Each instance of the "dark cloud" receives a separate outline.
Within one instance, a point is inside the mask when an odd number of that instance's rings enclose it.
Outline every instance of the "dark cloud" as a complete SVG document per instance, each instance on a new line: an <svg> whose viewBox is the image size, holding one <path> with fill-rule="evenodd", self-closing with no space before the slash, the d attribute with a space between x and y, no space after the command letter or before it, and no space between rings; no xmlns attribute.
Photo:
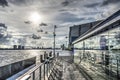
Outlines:
<svg viewBox="0 0 120 80"><path fill-rule="evenodd" d="M0 0L0 6L1 6L3 7L8 6L8 2L5 0Z"/></svg>
<svg viewBox="0 0 120 80"><path fill-rule="evenodd" d="M71 3L69 1L65 1L61 3L63 6L67 6Z"/></svg>
<svg viewBox="0 0 120 80"><path fill-rule="evenodd" d="M61 9L57 11L62 12L72 11L76 12L74 11L78 11L78 9L74 8L70 9Z"/></svg>
<svg viewBox="0 0 120 80"><path fill-rule="evenodd" d="M39 24L39 26L48 26L48 24L41 22L43 23Z"/></svg>
<svg viewBox="0 0 120 80"><path fill-rule="evenodd" d="M82 20L85 20L85 18L79 18L74 14L69 13L67 12L63 12L65 13L60 13L62 14L58 15L60 17L56 17L55 21L56 20L64 22L78 22Z"/></svg>
<svg viewBox="0 0 120 80"><path fill-rule="evenodd" d="M25 24L31 24L33 22L29 21L24 21Z"/></svg>
<svg viewBox="0 0 120 80"><path fill-rule="evenodd" d="M32 36L33 39L40 39L42 37L40 36L36 36L38 35L34 34Z"/></svg>
<svg viewBox="0 0 120 80"><path fill-rule="evenodd" d="M67 9L60 9L59 12L69 11Z"/></svg>
<svg viewBox="0 0 120 80"><path fill-rule="evenodd" d="M103 13L104 12L99 12L93 11L95 12L86 12L82 14L84 15L94 15Z"/></svg>
<svg viewBox="0 0 120 80"><path fill-rule="evenodd" d="M110 4L120 3L120 0L104 0L101 6L104 6Z"/></svg>
<svg viewBox="0 0 120 80"><path fill-rule="evenodd" d="M65 7L65 6L69 6L68 5L77 1L78 2L80 0L66 0L60 4Z"/></svg>
<svg viewBox="0 0 120 80"><path fill-rule="evenodd" d="M91 4L83 5L88 8L95 7L100 5L100 3L94 3L92 4Z"/></svg>
<svg viewBox="0 0 120 80"><path fill-rule="evenodd" d="M86 18L88 19L84 19L86 20L95 21L95 18L91 17Z"/></svg>
<svg viewBox="0 0 120 80"><path fill-rule="evenodd" d="M11 3L18 6L28 5L32 3L34 1L32 0L9 0L9 3Z"/></svg>
<svg viewBox="0 0 120 80"><path fill-rule="evenodd" d="M91 8L99 6L104 6L110 4L120 3L120 0L104 0L103 2L99 2L91 4L87 4L83 6L86 6L84 7Z"/></svg>

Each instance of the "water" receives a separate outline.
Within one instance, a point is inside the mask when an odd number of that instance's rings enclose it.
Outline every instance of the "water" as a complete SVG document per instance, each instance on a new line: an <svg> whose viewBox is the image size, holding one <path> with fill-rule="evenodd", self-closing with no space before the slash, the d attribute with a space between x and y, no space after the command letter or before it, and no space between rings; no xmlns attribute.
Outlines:
<svg viewBox="0 0 120 80"><path fill-rule="evenodd" d="M26 59L33 57L38 57L36 58L37 62L40 60L38 60L41 54L42 54L46 51L48 53L53 50L0 50L0 67L6 65L20 61Z"/></svg>
<svg viewBox="0 0 120 80"><path fill-rule="evenodd" d="M34 57L36 57L36 62L37 64L40 60L40 55L44 54L45 51L48 53L51 51L52 51L54 50L0 50L0 67L6 65L20 61L26 59ZM57 53L59 52L60 54L58 55L63 56L69 56L69 51L56 50L56 54Z"/></svg>

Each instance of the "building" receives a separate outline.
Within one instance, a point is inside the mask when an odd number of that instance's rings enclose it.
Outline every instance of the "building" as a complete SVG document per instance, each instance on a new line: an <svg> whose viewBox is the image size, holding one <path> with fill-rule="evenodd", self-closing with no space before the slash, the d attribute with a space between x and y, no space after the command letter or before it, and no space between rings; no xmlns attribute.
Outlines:
<svg viewBox="0 0 120 80"><path fill-rule="evenodd" d="M102 20L98 21L97 21L83 24L71 26L69 30L69 44L71 45L73 41L83 34L94 26L102 21Z"/></svg>
<svg viewBox="0 0 120 80"><path fill-rule="evenodd" d="M108 80L120 80L120 48L120 10L115 13L107 18L96 25L95 25L72 42L72 45L74 45L74 62L79 63L85 67L84 65L87 65L88 73L92 75L101 74L103 76L105 76L106 75L110 77L104 77ZM91 68L96 71L93 72L93 74L89 73L90 71L92 72ZM97 80L97 77L96 78Z"/></svg>

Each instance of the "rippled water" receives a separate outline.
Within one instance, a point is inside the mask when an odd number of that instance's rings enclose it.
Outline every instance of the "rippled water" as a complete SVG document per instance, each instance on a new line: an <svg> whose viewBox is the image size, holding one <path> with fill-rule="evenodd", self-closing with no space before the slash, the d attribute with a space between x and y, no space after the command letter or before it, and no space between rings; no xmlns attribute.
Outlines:
<svg viewBox="0 0 120 80"><path fill-rule="evenodd" d="M44 54L45 51L48 53L53 50L0 50L0 66L2 66L13 63L26 59L34 57L36 57L36 62L39 62L40 60L40 55ZM65 56L69 55L69 51L66 51L56 50L56 53L59 52L61 56L62 56L67 55Z"/></svg>
<svg viewBox="0 0 120 80"><path fill-rule="evenodd" d="M12 63L20 61L26 59L33 57L37 56L36 57L38 58L36 58L38 62L40 60L38 60L40 56L40 55L44 53L45 51L48 52L53 51L51 50L0 50L0 66L2 66Z"/></svg>

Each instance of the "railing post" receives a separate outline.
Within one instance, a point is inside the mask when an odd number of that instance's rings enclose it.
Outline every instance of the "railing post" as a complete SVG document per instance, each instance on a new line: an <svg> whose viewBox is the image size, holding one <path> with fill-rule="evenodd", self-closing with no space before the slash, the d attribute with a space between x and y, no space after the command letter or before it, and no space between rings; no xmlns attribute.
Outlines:
<svg viewBox="0 0 120 80"><path fill-rule="evenodd" d="M39 80L41 80L41 65L39 68Z"/></svg>
<svg viewBox="0 0 120 80"><path fill-rule="evenodd" d="M44 54L44 60L46 60L46 51Z"/></svg>
<svg viewBox="0 0 120 80"><path fill-rule="evenodd" d="M40 62L43 63L44 62L43 57L43 55L40 55Z"/></svg>
<svg viewBox="0 0 120 80"><path fill-rule="evenodd" d="M52 57L53 59L54 55L52 54L52 50L49 54L50 58L50 64L49 62L50 67L48 68L51 68Z"/></svg>
<svg viewBox="0 0 120 80"><path fill-rule="evenodd" d="M49 64L49 69L50 67L52 55L52 52L50 52L49 55L50 59Z"/></svg>
<svg viewBox="0 0 120 80"><path fill-rule="evenodd" d="M59 57L59 53L57 53L57 57Z"/></svg>
<svg viewBox="0 0 120 80"><path fill-rule="evenodd" d="M44 80L45 80L45 62L44 64Z"/></svg>
<svg viewBox="0 0 120 80"><path fill-rule="evenodd" d="M42 74L41 67L43 69L40 65L39 72L39 80L43 80L41 79L44 75L44 69L43 72L43 76ZM42 63L46 60L43 59L43 55L40 55L40 62Z"/></svg>
<svg viewBox="0 0 120 80"><path fill-rule="evenodd" d="M49 55L49 57L52 57L52 52L50 52Z"/></svg>
<svg viewBox="0 0 120 80"><path fill-rule="evenodd" d="M45 66L45 62L44 65L44 80L45 80L45 69L46 71ZM44 62L46 59L46 51L44 54Z"/></svg>
<svg viewBox="0 0 120 80"><path fill-rule="evenodd" d="M33 74L32 80L35 80L35 71L31 74Z"/></svg>
<svg viewBox="0 0 120 80"><path fill-rule="evenodd" d="M49 58L48 54L46 54L47 62L46 61L47 65L47 71L46 72L48 78L48 68Z"/></svg>

